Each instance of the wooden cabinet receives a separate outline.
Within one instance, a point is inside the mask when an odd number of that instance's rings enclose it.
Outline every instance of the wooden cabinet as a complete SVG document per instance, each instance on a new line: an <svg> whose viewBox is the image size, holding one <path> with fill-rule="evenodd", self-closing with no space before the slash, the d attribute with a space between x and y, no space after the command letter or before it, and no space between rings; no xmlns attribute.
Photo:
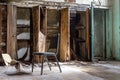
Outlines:
<svg viewBox="0 0 120 80"><path fill-rule="evenodd" d="M89 9L85 11L77 11L76 15L76 19L75 34L75 40L74 38L75 44L75 52L77 56L80 60L90 60L90 27L89 20L89 16L90 12L89 14Z"/></svg>
<svg viewBox="0 0 120 80"><path fill-rule="evenodd" d="M29 8L17 7L17 16L16 14L17 17L16 23L17 22L16 26L17 24L16 29L16 34L17 38L16 36L17 41L16 45L17 47L17 51L16 49L17 53L17 56L18 60L27 61L31 60L30 59L30 19L31 21L30 16L31 15L30 12L31 9Z"/></svg>

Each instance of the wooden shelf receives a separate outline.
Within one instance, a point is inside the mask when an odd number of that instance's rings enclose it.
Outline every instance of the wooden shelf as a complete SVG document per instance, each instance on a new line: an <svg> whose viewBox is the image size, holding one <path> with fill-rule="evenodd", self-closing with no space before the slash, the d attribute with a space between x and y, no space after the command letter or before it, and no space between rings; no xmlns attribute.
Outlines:
<svg viewBox="0 0 120 80"><path fill-rule="evenodd" d="M17 28L30 28L30 25L29 25L17 24Z"/></svg>

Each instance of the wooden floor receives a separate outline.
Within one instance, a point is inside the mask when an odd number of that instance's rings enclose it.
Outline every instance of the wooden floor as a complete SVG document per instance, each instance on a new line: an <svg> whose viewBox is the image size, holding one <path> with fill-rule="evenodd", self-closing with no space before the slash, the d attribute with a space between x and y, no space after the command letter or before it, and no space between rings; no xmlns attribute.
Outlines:
<svg viewBox="0 0 120 80"><path fill-rule="evenodd" d="M71 62L61 63L60 62L62 70L64 72L60 73L58 68L59 67L57 67L53 64L51 64L52 68L52 71L50 71L46 63L45 62L44 73L43 75L40 75L40 64L36 64L34 70L34 72L32 73L26 74L10 75L6 75L5 72L7 69L5 67L1 66L0 69L0 80L120 80L120 62L113 62L115 61L109 62L105 62L103 61L96 63L93 64L89 62L75 61ZM27 70L31 70L31 66L27 66L23 68L26 70L27 72Z"/></svg>

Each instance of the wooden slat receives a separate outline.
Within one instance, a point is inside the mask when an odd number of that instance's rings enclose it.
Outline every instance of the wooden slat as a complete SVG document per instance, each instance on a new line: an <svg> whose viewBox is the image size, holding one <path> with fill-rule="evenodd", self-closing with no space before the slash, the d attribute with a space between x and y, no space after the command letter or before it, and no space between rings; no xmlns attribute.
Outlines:
<svg viewBox="0 0 120 80"><path fill-rule="evenodd" d="M2 33L2 6L0 5L0 44L2 42L2 35L1 34ZM0 47L0 52L2 52L2 48ZM1 45L0 45L1 46Z"/></svg>
<svg viewBox="0 0 120 80"><path fill-rule="evenodd" d="M60 34L60 60L63 61L70 60L70 18L69 9L67 8L63 9L61 11L61 21Z"/></svg>
<svg viewBox="0 0 120 80"><path fill-rule="evenodd" d="M7 20L7 53L11 55L13 57L11 58L16 58L16 6L10 5L8 5L7 8L8 12L7 10L8 15Z"/></svg>

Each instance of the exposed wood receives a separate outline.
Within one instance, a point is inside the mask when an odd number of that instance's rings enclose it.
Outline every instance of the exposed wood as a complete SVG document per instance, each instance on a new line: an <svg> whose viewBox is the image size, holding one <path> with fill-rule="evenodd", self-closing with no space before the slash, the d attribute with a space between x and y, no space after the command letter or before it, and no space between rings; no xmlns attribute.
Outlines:
<svg viewBox="0 0 120 80"><path fill-rule="evenodd" d="M7 53L11 55L13 57L11 58L16 58L16 6L10 5L8 5L7 10L8 8L8 12L7 23Z"/></svg>
<svg viewBox="0 0 120 80"><path fill-rule="evenodd" d="M67 8L63 9L61 11L61 24L60 29L61 27L60 32L60 59L61 61L65 61L70 60L70 56L71 58L70 53L70 18L69 9Z"/></svg>
<svg viewBox="0 0 120 80"><path fill-rule="evenodd" d="M92 59L91 58L90 49L90 12L89 7L86 12L86 50L87 48L86 52L87 50L88 60Z"/></svg>
<svg viewBox="0 0 120 80"><path fill-rule="evenodd" d="M41 7L37 6L32 8L32 12L33 26L33 52L44 52L45 50L45 49L46 35L45 37L46 33L46 30L45 30L47 26L45 25L47 25L46 21L47 23L47 19L46 14L47 16L46 12L48 12L44 9L40 9L40 8ZM36 56L35 60L36 58L36 61L40 62L41 60L42 59L38 56Z"/></svg>
<svg viewBox="0 0 120 80"><path fill-rule="evenodd" d="M40 32L39 34L40 30L40 7L38 5L37 7L33 7L32 9L32 13L33 25L33 52L39 52L40 50L39 51L40 46L39 39ZM36 56L35 60L36 58L36 61L40 61L39 58L39 56Z"/></svg>
<svg viewBox="0 0 120 80"><path fill-rule="evenodd" d="M43 33L44 37L42 49L42 51L46 51L46 42L47 30L47 10L45 7L41 8L41 14L43 15L40 15L44 17L40 17L41 19L40 18L41 22L40 24L42 24L40 27L40 31Z"/></svg>

